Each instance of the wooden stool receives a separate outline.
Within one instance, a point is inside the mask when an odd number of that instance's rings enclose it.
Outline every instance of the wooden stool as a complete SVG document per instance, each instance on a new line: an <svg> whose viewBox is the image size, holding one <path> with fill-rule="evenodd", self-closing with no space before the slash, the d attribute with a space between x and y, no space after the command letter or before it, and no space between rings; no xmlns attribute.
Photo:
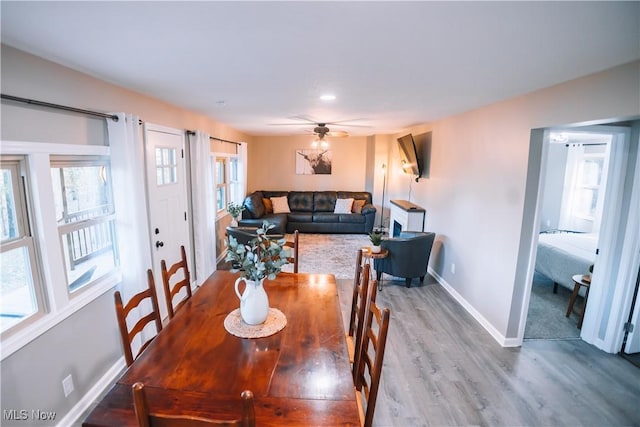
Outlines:
<svg viewBox="0 0 640 427"><path fill-rule="evenodd" d="M579 274L580 275L575 275L571 278L574 282L574 288L571 296L569 302L566 314L567 319L573 311L574 305L579 293L580 287L585 287L585 291L584 302L581 312L577 313L579 316L577 327L580 330L582 325L587 303L590 285L590 281L588 282L583 279L584 276Z"/></svg>

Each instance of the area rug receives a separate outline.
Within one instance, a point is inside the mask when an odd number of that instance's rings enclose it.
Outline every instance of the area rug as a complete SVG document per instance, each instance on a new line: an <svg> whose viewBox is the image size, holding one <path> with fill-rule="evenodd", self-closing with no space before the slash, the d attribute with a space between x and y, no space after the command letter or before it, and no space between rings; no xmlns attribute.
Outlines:
<svg viewBox="0 0 640 427"><path fill-rule="evenodd" d="M355 263L357 252L361 247L370 245L368 235L362 234L313 234L301 233L299 236L299 264L298 269L300 273L330 273L335 275L337 279L353 279L355 268ZM282 270L292 272L292 266L287 264ZM287 239L291 239L292 235L286 235Z"/></svg>
<svg viewBox="0 0 640 427"><path fill-rule="evenodd" d="M553 281L537 273L534 276L527 319L524 334L524 339L564 339L579 338L581 330L577 328L578 315L574 313L567 319L565 316L571 291L559 285L558 294L553 294ZM579 298L575 305L581 307L583 302L582 296Z"/></svg>

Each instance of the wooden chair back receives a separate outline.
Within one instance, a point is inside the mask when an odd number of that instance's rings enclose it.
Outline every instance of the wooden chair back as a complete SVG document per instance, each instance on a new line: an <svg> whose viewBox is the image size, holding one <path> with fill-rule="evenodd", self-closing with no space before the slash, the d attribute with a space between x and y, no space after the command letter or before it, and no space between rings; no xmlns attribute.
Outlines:
<svg viewBox="0 0 640 427"><path fill-rule="evenodd" d="M349 327L347 334L347 346L350 362L354 363L356 354L362 335L366 306L371 297L375 298L375 292L371 296L370 285L370 264L366 263L356 268L357 272L354 281ZM358 250L357 263L361 262L362 253Z"/></svg>
<svg viewBox="0 0 640 427"><path fill-rule="evenodd" d="M365 320L361 346L356 354L354 382L362 426L368 427L372 425L382 368L391 311L387 308L382 311L373 300L368 304ZM371 285L372 289L377 289L377 284L374 280Z"/></svg>
<svg viewBox="0 0 640 427"><path fill-rule="evenodd" d="M298 273L299 257L299 231L295 230L293 234L293 241L286 241L282 247L291 248L292 256L287 257L287 261L293 265L293 273Z"/></svg>
<svg viewBox="0 0 640 427"><path fill-rule="evenodd" d="M222 426L255 427L255 417L253 395L252 391L246 390L241 393L242 406L240 416L233 419L211 419L185 415L152 413L149 408L145 390L143 383L137 382L132 387L134 407L137 421L139 427L199 427Z"/></svg>
<svg viewBox="0 0 640 427"><path fill-rule="evenodd" d="M190 277L185 248L181 245L181 260L167 268L165 260L161 260L161 267L164 290L169 319L172 319L177 311L191 298L192 292L190 282ZM174 306L174 297L184 288L186 291L186 296L183 298ZM175 277L181 270L183 275L181 280L175 281L174 275Z"/></svg>
<svg viewBox="0 0 640 427"><path fill-rule="evenodd" d="M162 324L160 316L155 285L152 270L147 269L148 287L149 288L133 296L125 306L122 300L120 291L116 291L114 295L116 312L126 364L129 367L138 356L150 343L155 336L145 341L134 356L132 348L132 344L135 339L136 335L143 331L149 323L155 322L157 332L156 335L162 330ZM131 311L138 308L147 298L151 301L152 308L151 312L140 318L130 330L127 325L127 317Z"/></svg>

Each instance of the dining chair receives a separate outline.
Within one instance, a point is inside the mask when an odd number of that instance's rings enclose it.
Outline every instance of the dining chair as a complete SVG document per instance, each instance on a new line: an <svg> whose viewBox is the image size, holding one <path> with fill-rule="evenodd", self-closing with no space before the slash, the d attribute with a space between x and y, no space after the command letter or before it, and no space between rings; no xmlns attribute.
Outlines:
<svg viewBox="0 0 640 427"><path fill-rule="evenodd" d="M116 312L121 338L126 363L129 367L133 362L142 352L162 329L162 324L158 304L154 279L152 269L147 269L148 287L149 288L133 296L125 306L122 300L120 291L116 291L114 295ZM156 330L156 335L143 342L134 358L132 344L138 334L142 332L150 322L155 322ZM127 324L127 318L130 312L140 307L147 298L150 300L152 309L149 313L141 317L129 331Z"/></svg>
<svg viewBox="0 0 640 427"><path fill-rule="evenodd" d="M190 275L187 262L186 252L184 246L181 246L181 260L175 263L168 269L165 260L161 260L161 267L164 290L169 319L172 319L177 311L191 298L192 294L190 282ZM174 297L184 288L187 294L174 306ZM180 280L175 281L180 271L182 271L182 275Z"/></svg>
<svg viewBox="0 0 640 427"><path fill-rule="evenodd" d="M361 338L365 311L367 301L370 297L369 287L370 265L369 263L362 264L362 251L358 250L356 261L356 270L353 287L351 311L348 331L346 335L348 353L350 362L354 363L356 347ZM375 291L373 296L375 297Z"/></svg>
<svg viewBox="0 0 640 427"><path fill-rule="evenodd" d="M241 393L242 406L240 416L233 419L212 419L185 415L152 413L149 408L146 395L144 384L139 381L132 386L133 399L136 418L139 427L196 427L225 426L252 427L256 426L253 396L252 391L246 390Z"/></svg>
<svg viewBox="0 0 640 427"><path fill-rule="evenodd" d="M370 427L372 424L382 368L390 317L390 310L386 307L383 311L376 305L375 301L371 301L367 306L361 347L356 349L356 360L354 366L354 384L357 402L361 423L364 427ZM377 287L377 282L373 281L371 288L374 291Z"/></svg>
<svg viewBox="0 0 640 427"><path fill-rule="evenodd" d="M292 255L287 257L287 261L293 265L293 273L298 273L299 257L299 231L295 230L293 234L293 240L289 240L285 241L283 247L291 249Z"/></svg>

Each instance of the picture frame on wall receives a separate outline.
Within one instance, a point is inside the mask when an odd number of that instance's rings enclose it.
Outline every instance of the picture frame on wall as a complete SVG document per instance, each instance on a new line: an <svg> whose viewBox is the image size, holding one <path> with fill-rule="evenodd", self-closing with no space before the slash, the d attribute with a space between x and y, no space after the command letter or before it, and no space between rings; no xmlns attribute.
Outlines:
<svg viewBox="0 0 640 427"><path fill-rule="evenodd" d="M303 175L330 175L332 172L332 150L301 149L297 149L296 152L296 174Z"/></svg>

